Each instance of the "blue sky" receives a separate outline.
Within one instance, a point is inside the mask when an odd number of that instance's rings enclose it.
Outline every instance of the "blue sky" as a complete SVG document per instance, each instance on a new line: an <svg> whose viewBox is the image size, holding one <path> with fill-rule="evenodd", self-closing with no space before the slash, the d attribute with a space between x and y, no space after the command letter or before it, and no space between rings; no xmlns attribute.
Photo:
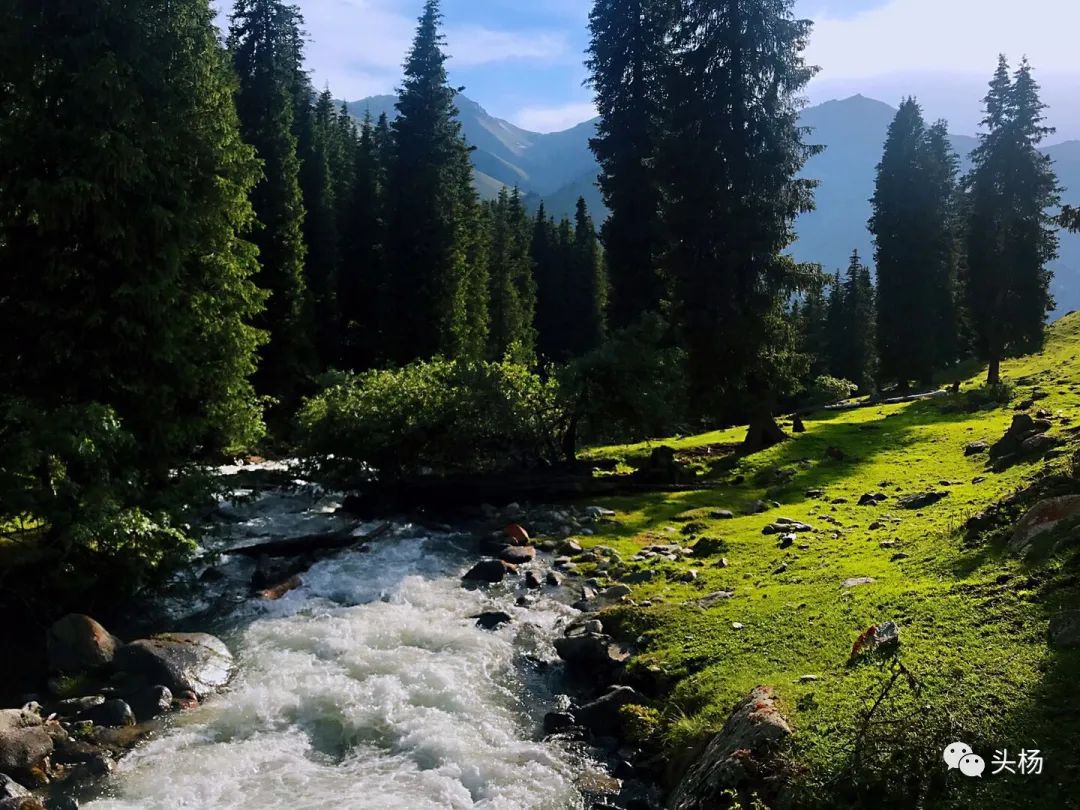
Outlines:
<svg viewBox="0 0 1080 810"><path fill-rule="evenodd" d="M903 94L917 94L931 117L948 117L956 132L974 133L979 116L979 102L1000 50L1017 57L1026 52L1037 68L1061 138L1080 137L1080 54L1073 46L1080 27L1080 0L904 0L797 0L797 12L816 21L808 57L823 69L808 92L814 102L861 93L895 104ZM451 79L493 114L532 130L551 131L566 128L593 116L589 90L583 86L582 53L587 41L588 0L443 0ZM353 100L375 94L393 92L400 79L400 66L411 39L422 0L296 0L304 12L311 41L308 58L317 85L329 84L335 95Z"/></svg>

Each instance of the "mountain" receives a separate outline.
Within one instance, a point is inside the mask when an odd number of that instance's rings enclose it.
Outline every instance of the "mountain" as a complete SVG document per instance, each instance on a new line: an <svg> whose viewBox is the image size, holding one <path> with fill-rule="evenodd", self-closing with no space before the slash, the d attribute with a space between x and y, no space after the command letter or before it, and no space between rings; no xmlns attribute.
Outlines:
<svg viewBox="0 0 1080 810"><path fill-rule="evenodd" d="M827 146L824 152L809 161L803 173L819 181L816 210L801 217L796 223L798 239L790 252L801 261L820 263L828 272L845 266L852 250L857 249L872 264L873 246L867 227L876 166L879 162L888 127L897 110L886 103L858 95L846 99L830 101L804 110L800 123L810 129L809 141ZM597 130L595 119L565 131L547 134L529 132L492 116L468 97L459 94L457 102L465 136L472 147L477 189L484 198L494 197L502 186L519 186L534 209L542 199L551 215L572 217L578 197L584 196L598 223L607 215L596 183L597 167L587 143ZM1053 288L1058 307L1055 316L1080 307L1080 235L1062 234L1061 258L1054 263L1055 277ZM1066 201L1080 205L1080 141L1070 141L1045 148L1045 152L1053 158ZM384 112L395 117L394 96L377 96L348 104L349 112L361 119L368 110L375 117ZM965 171L978 139L965 135L952 135L951 139Z"/></svg>

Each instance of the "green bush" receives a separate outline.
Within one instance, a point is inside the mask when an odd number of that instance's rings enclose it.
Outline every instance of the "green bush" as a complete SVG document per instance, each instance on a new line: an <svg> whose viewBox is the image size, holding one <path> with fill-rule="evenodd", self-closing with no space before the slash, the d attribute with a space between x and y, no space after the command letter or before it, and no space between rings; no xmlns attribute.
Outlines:
<svg viewBox="0 0 1080 810"><path fill-rule="evenodd" d="M822 375L816 378L807 393L808 403L813 407L832 405L844 401L856 393L858 386L851 381L826 375Z"/></svg>
<svg viewBox="0 0 1080 810"><path fill-rule="evenodd" d="M0 402L0 445L5 449L0 461L0 526L32 526L36 551L49 563L47 573L54 578L55 592L70 596L96 589L117 596L132 593L151 579L170 570L194 547L183 531L172 525L180 504L175 499L186 477L174 470L170 486L151 485L140 471L138 445L112 409L99 404L40 409L23 398L10 398Z"/></svg>
<svg viewBox="0 0 1080 810"><path fill-rule="evenodd" d="M301 451L306 454L328 460L370 464L385 478L428 472L441 475L545 466L562 460L567 419L555 379L543 379L527 367L510 362L474 363L437 359L400 368L332 377L323 391L305 401L298 416Z"/></svg>

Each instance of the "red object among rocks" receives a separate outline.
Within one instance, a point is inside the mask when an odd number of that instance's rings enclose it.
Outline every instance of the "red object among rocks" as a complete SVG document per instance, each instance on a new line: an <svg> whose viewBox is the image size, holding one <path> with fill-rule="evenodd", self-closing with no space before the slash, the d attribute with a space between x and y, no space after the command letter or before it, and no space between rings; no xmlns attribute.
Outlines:
<svg viewBox="0 0 1080 810"><path fill-rule="evenodd" d="M504 529L504 534L512 541L514 545L527 545L531 542L529 535L523 527L515 523L510 523Z"/></svg>

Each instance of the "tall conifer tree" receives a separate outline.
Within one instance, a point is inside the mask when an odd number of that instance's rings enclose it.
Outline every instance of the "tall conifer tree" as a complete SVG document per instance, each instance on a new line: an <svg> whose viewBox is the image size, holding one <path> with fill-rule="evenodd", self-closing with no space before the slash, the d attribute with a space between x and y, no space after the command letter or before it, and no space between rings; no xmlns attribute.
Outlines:
<svg viewBox="0 0 1080 810"><path fill-rule="evenodd" d="M575 258L571 273L572 293L574 297L572 314L576 335L574 354L581 355L599 346L605 336L608 299L608 285L604 258L592 218L589 213L585 199L579 196L575 211L574 230Z"/></svg>
<svg viewBox="0 0 1080 810"><path fill-rule="evenodd" d="M271 336L263 350L257 381L260 392L277 397L284 407L294 403L315 367L314 352L310 336L310 309L304 267L306 251L303 236L305 214L300 184L300 164L297 138L293 129L295 91L298 73L299 11L279 0L237 0L232 13L229 44L240 85L235 99L245 140L252 145L263 164L262 177L250 196L260 225L254 236L260 255L259 285L269 293L267 309L259 323Z"/></svg>
<svg viewBox="0 0 1080 810"><path fill-rule="evenodd" d="M654 161L666 109L664 74L668 51L667 37L675 4L672 0L595 0L590 19L591 38L588 64L601 118L597 135L590 143L601 167L599 185L611 215L601 230L611 279L610 322L617 329L635 323L644 312L657 310L666 290L658 268L664 239L660 218L660 193Z"/></svg>
<svg viewBox="0 0 1080 810"><path fill-rule="evenodd" d="M803 103L799 94L816 71L802 59L812 23L793 17L793 0L685 0L673 42L673 66L667 73L673 121L660 150L665 222L668 234L666 264L676 284L677 314L688 355L691 390L699 411L720 415L719 407L738 405L750 419L747 448L758 448L786 438L771 415L779 395L791 389L802 372L786 307L792 292L811 283L815 271L797 264L782 252L794 241L793 219L813 206L813 182L799 177L807 159L818 150L804 143L798 117Z"/></svg>
<svg viewBox="0 0 1080 810"><path fill-rule="evenodd" d="M242 142L232 98L234 79L206 0L147 0L142 4L13 0L0 30L0 214L0 260L4 278L0 308L0 399L18 396L42 410L100 404L113 408L135 440L135 461L115 474L130 482L146 475L161 484L197 453L241 449L257 437L260 426L250 381L260 334L251 325L264 300L251 281L257 269L254 246L242 238L253 222L247 195L259 171L253 150Z"/></svg>
<svg viewBox="0 0 1080 810"><path fill-rule="evenodd" d="M1046 317L1052 306L1049 288L1052 273L1046 265L1057 256L1058 240L1049 211L1059 203L1059 188L1049 157L1039 152L1037 146L1052 130L1044 125L1043 109L1029 63L1025 59L1012 78L1005 57L1001 56L985 102L984 133L980 135L980 143L973 155L973 167L966 181L968 222L965 291L977 353L988 365L988 383L1000 382L1000 362L1004 357L1041 348L1045 335Z"/></svg>
<svg viewBox="0 0 1080 810"><path fill-rule="evenodd" d="M462 136L454 101L455 91L448 85L440 24L442 19L438 0L427 0L405 68L405 77L397 107L399 115L392 125L395 147L388 185L387 258L388 276L382 308L386 314L384 332L391 358L400 362L437 355L456 356L466 349L480 325L475 322L479 312L469 307L467 290L476 288L475 279L470 278L468 232L474 221L475 203L468 149Z"/></svg>
<svg viewBox="0 0 1080 810"><path fill-rule="evenodd" d="M870 228L875 237L878 284L877 328L882 378L906 385L913 379L928 385L936 369L956 359L955 254L955 214L957 162L943 123L928 129L916 100L905 99L889 129L882 160L878 167Z"/></svg>
<svg viewBox="0 0 1080 810"><path fill-rule="evenodd" d="M529 243L530 235L529 222L517 188L511 193L504 188L499 193L497 200L489 204L490 242L489 254L490 308L489 355L496 360L508 355L527 363L535 358L536 335L535 331L536 289Z"/></svg>

